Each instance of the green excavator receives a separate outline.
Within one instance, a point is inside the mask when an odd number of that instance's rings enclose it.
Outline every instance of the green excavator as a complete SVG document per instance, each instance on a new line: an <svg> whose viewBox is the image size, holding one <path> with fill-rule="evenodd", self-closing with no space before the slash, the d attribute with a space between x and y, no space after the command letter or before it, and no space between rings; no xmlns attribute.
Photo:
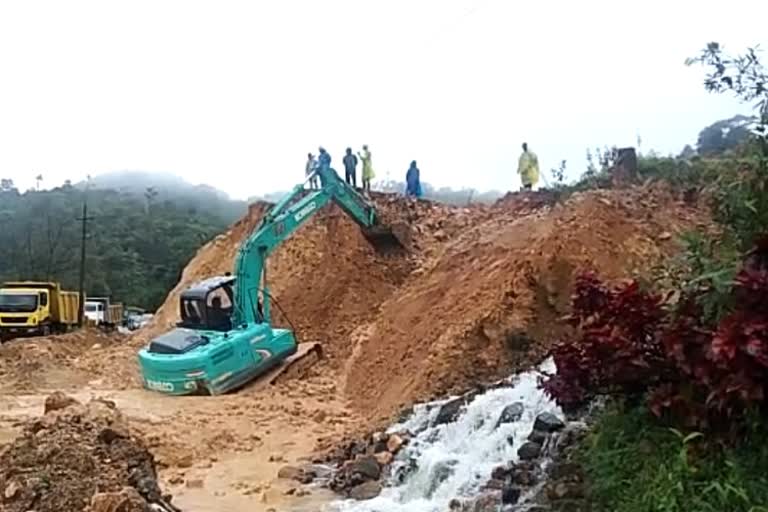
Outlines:
<svg viewBox="0 0 768 512"><path fill-rule="evenodd" d="M290 329L272 327L271 318L271 297L267 280L267 257L326 204L335 203L355 221L376 250L383 253L402 252L407 244L407 229L402 226L389 227L382 225L374 207L366 198L342 180L332 168L326 167L317 170L287 196L271 208L249 238L242 243L237 256L234 274L212 277L197 283L183 292L180 298L180 320L174 329L151 340L138 354L144 388L172 395L199 394L217 395L236 389L257 378L269 376L270 383L302 360L316 359L322 354L319 343L297 343L296 334ZM305 186L316 175L320 181L320 189L307 190Z"/></svg>

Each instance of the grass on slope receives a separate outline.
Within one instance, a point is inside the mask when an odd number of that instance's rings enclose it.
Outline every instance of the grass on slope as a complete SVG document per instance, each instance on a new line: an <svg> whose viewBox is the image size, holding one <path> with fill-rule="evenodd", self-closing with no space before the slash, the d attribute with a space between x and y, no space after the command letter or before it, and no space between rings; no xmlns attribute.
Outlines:
<svg viewBox="0 0 768 512"><path fill-rule="evenodd" d="M605 412L585 442L579 455L590 479L593 510L609 512L768 512L768 421L754 422L749 433L744 435L734 448L723 448L698 433L684 434L661 426L642 409L622 410L616 408Z"/></svg>

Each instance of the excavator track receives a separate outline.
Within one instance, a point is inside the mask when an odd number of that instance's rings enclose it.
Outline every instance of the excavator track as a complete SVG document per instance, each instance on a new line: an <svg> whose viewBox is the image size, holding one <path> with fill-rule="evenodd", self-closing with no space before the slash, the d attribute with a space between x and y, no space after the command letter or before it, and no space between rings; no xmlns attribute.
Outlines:
<svg viewBox="0 0 768 512"><path fill-rule="evenodd" d="M288 358L278 367L269 372L264 380L271 385L288 380L295 379L299 379L305 376L308 370L318 362L323 357L322 346L318 343L313 342L311 343L300 343L298 347L297 352Z"/></svg>

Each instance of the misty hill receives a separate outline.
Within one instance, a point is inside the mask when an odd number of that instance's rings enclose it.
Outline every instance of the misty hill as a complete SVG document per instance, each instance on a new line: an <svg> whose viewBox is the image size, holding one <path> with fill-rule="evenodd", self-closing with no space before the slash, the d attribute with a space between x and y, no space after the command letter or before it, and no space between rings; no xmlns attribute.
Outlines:
<svg viewBox="0 0 768 512"><path fill-rule="evenodd" d="M231 223L243 216L247 210L247 201L232 200L225 192L205 184L193 185L182 178L171 173L138 171L116 171L91 177L90 183L91 189L106 190L114 190L126 195L131 195L155 202L169 201L205 212L221 219L227 223ZM74 185L78 188L85 188L85 182L81 182Z"/></svg>

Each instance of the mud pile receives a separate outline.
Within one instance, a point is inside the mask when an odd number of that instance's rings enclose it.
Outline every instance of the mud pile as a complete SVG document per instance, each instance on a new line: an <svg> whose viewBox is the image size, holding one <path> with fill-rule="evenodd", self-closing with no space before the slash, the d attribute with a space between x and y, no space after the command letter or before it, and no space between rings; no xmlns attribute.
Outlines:
<svg viewBox="0 0 768 512"><path fill-rule="evenodd" d="M101 512L143 512L149 510L149 503L157 504L161 510L174 511L167 498L162 497L158 486L153 457L139 440L130 434L120 413L111 401L93 400L84 405L58 392L45 401L45 415L25 425L22 435L0 453L0 509L9 512L51 512L74 511Z"/></svg>
<svg viewBox="0 0 768 512"><path fill-rule="evenodd" d="M517 208L509 208L507 198L468 228L448 238L442 245L438 256L430 260L381 306L377 315L361 327L352 358L347 363L345 392L356 407L385 417L400 407L420 398L467 389L474 382L498 378L517 368L539 362L565 327L559 319L566 314L573 276L581 269L594 268L609 279L644 273L677 247L674 234L705 221L701 213L677 202L675 196L661 187L616 191L594 191L575 195L564 203L543 207L524 214Z"/></svg>
<svg viewBox="0 0 768 512"><path fill-rule="evenodd" d="M56 388L86 382L92 373L100 373L101 367L100 359L94 355L102 350L109 351L129 338L118 333L107 334L96 329L88 328L78 331L54 336L15 339L0 345L0 392L6 389L16 391L45 388ZM82 356L90 352L95 352L84 359L86 363L82 370L77 370Z"/></svg>
<svg viewBox="0 0 768 512"><path fill-rule="evenodd" d="M408 224L411 239L407 256L378 255L361 234L359 228L336 207L326 208L275 252L268 265L272 291L285 315L277 315L277 323L292 323L301 341L321 341L328 362L316 371L316 377L335 380L342 395L373 423L382 421L405 404L447 392L464 390L479 381L501 377L514 369L539 361L565 327L559 320L566 312L573 276L580 269L593 268L610 279L644 273L677 248L675 234L709 222L705 213L679 200L676 194L657 183L631 189L586 191L560 202L551 192L510 194L491 206L454 207L384 195L373 196L384 222ZM231 270L238 246L259 221L266 207L258 203L244 220L200 250L150 327L130 342L131 358L148 337L171 327L177 316L178 292L196 280ZM115 355L116 361L125 366L125 357Z"/></svg>

